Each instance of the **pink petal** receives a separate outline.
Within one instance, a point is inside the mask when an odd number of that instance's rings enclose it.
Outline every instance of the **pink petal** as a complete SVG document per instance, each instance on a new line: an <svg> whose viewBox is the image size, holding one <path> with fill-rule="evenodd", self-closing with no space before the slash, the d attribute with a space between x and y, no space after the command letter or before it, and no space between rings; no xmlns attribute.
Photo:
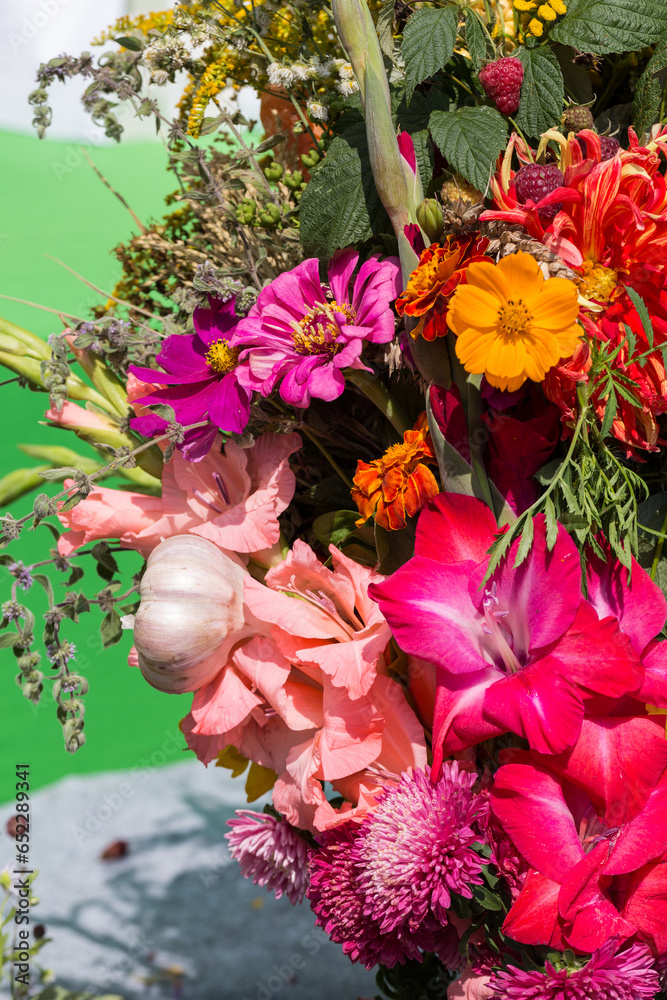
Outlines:
<svg viewBox="0 0 667 1000"><path fill-rule="evenodd" d="M605 867L605 874L616 875L627 873L660 856L667 850L667 776L664 776L651 793L642 810L632 821L623 827L615 843L608 863Z"/></svg>
<svg viewBox="0 0 667 1000"><path fill-rule="evenodd" d="M476 498L454 493L441 493L423 509L418 522L415 546L415 554L444 563L471 561L478 563L484 560L498 530L494 515L486 504Z"/></svg>
<svg viewBox="0 0 667 1000"><path fill-rule="evenodd" d="M545 770L534 765L508 764L498 768L490 795L491 809L520 852L531 866L549 878L561 882L584 855L571 812L566 803L561 785L555 777Z"/></svg>
<svg viewBox="0 0 667 1000"><path fill-rule="evenodd" d="M223 668L215 678L206 685L195 692L191 713L195 723L192 732L196 735L217 735L242 724L255 707L262 704L262 698L252 692L234 667L230 664Z"/></svg>
<svg viewBox="0 0 667 1000"><path fill-rule="evenodd" d="M363 769L373 762L381 751L381 734L386 723L369 698L361 698L351 701L344 691L333 686L325 676L324 681L324 726L322 730L320 745L322 776L327 780L344 777Z"/></svg>
<svg viewBox="0 0 667 1000"><path fill-rule="evenodd" d="M581 859L564 880L559 896L559 911L565 925L564 936L571 948L585 953L594 951L614 934L623 940L631 936L635 929L621 915L603 890L603 884L608 886L605 869L605 864L609 851L609 842L603 841Z"/></svg>
<svg viewBox="0 0 667 1000"><path fill-rule="evenodd" d="M643 679L643 669L628 637L619 630L616 619L608 617L600 621L595 610L586 602L582 600L573 623L552 649L553 656L560 660L567 672L579 687L597 693L616 698L639 689Z"/></svg>
<svg viewBox="0 0 667 1000"><path fill-rule="evenodd" d="M627 876L615 880L622 916L639 930L639 939L648 943L656 956L667 952L667 860L662 859L658 862L646 865Z"/></svg>
<svg viewBox="0 0 667 1000"><path fill-rule="evenodd" d="M617 618L623 631L628 634L637 653L641 654L648 642L659 634L667 617L667 601L661 590L650 578L647 572L633 559L630 580L626 569L610 554L604 563L595 556L587 560L588 600L595 608L600 619L612 614Z"/></svg>
<svg viewBox="0 0 667 1000"><path fill-rule="evenodd" d="M522 943L548 945L562 950L565 946L560 925L558 909L558 896L560 889L560 883L548 878L534 870L529 870L521 890L503 923L502 930L514 940Z"/></svg>

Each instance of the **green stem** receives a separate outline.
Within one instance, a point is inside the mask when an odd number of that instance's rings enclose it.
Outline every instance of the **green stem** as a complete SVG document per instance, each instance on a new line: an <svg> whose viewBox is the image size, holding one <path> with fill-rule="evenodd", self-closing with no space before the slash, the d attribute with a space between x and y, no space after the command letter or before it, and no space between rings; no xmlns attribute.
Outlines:
<svg viewBox="0 0 667 1000"><path fill-rule="evenodd" d="M667 531L667 510L662 523L660 538L659 536L654 552L650 573L651 580L655 580L659 563L661 558Z"/></svg>
<svg viewBox="0 0 667 1000"><path fill-rule="evenodd" d="M305 424L301 424L299 428L312 442L319 450L334 470L340 477L348 489L352 490L354 485L352 481L342 469L336 460L326 447L311 431Z"/></svg>
<svg viewBox="0 0 667 1000"><path fill-rule="evenodd" d="M401 436L412 427L406 415L388 390L378 378L363 370L357 369L347 369L345 373L346 380L356 386L370 401L374 403Z"/></svg>

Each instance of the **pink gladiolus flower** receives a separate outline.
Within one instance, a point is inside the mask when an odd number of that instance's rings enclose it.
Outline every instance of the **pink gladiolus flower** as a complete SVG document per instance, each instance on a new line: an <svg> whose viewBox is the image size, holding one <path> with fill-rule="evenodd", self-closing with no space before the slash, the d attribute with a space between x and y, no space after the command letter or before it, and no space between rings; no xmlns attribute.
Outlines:
<svg viewBox="0 0 667 1000"><path fill-rule="evenodd" d="M472 825L486 807L485 800L471 792L478 775L460 771L456 762L447 762L438 781L432 782L428 768L403 775L398 785L386 789L373 813L368 815L359 829L348 823L320 838L321 849L310 856L311 885L307 893L318 922L334 941L341 943L352 961L360 961L370 968L378 962L391 967L407 958L421 961L421 951L435 951L447 965L458 965L458 934L448 922L447 911L451 903L451 890L471 899L471 885L481 884L481 859L470 847L479 837Z"/></svg>
<svg viewBox="0 0 667 1000"><path fill-rule="evenodd" d="M243 875L257 885L267 887L279 900L284 893L293 905L302 902L309 881L307 863L308 847L302 835L286 822L271 815L250 810L236 810L236 818L226 821L231 830L224 836L228 840L230 855L239 862Z"/></svg>
<svg viewBox="0 0 667 1000"><path fill-rule="evenodd" d="M122 545L148 555L163 538L178 534L192 533L205 537L224 550L242 553L256 553L271 548L279 539L278 515L288 506L294 491L294 476L289 467L288 457L302 445L298 434L280 435L271 433L259 437L251 448L242 448L228 440L222 453L212 450L200 463L192 464L178 452L164 469L161 498L99 487L70 511L58 514L61 521L69 530L59 539L59 551L65 555L86 544L104 538L118 538Z"/></svg>
<svg viewBox="0 0 667 1000"><path fill-rule="evenodd" d="M47 410L44 415L49 421L60 426L73 429L79 427L118 432L118 424L109 417L86 409L73 402L64 400L59 412L54 406Z"/></svg>
<svg viewBox="0 0 667 1000"><path fill-rule="evenodd" d="M664 747L664 716L624 719L590 720L582 734L582 745L556 759L516 750L503 753L503 759L511 761L498 769L490 795L492 811L531 868L502 928L515 941L591 952L615 934L623 941L635 935L657 955L667 950L667 751ZM627 784L618 801L613 797Z"/></svg>
<svg viewBox="0 0 667 1000"><path fill-rule="evenodd" d="M447 1000L490 1000L492 995L488 986L490 975L482 975L475 973L469 964L463 971L460 977L449 986L447 992Z"/></svg>
<svg viewBox="0 0 667 1000"><path fill-rule="evenodd" d="M378 603L403 651L438 665L438 686L434 719L434 769L436 773L443 756L463 750L483 740L510 731L525 737L534 749L555 754L574 744L581 729L585 700L599 694L617 698L640 687L643 675L639 659L613 617L601 620L581 592L579 555L571 538L560 525L553 550L548 551L544 517L534 518L534 541L527 560L515 568L518 540L484 588L479 588L488 566L487 552L498 530L490 509L476 498L442 493L420 514L414 557L382 584L372 584L368 592Z"/></svg>
<svg viewBox="0 0 667 1000"><path fill-rule="evenodd" d="M262 290L247 317L239 322L230 341L231 348L242 348L239 380L249 391L257 390L267 397L279 383L280 395L288 404L307 408L312 397L332 401L344 391L343 368L365 368L360 358L364 342L385 343L393 338L395 324L391 304L400 292L400 271L397 259L372 257L362 265L350 289L359 254L350 248L337 253L329 264L329 285L324 287L320 281L318 259L308 259L289 272L281 274Z"/></svg>
<svg viewBox="0 0 667 1000"><path fill-rule="evenodd" d="M618 940L612 937L593 953L584 965L556 967L547 960L544 971L527 971L510 965L508 969L494 973L489 982L487 996L492 1000L607 1000L653 1000L659 987L658 975L654 968L650 950L644 945L634 945L623 951L617 951Z"/></svg>

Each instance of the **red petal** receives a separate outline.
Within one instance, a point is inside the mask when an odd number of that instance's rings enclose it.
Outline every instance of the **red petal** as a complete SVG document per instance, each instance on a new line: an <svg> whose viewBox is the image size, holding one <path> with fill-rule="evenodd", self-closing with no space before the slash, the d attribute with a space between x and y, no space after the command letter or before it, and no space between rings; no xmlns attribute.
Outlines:
<svg viewBox="0 0 667 1000"><path fill-rule="evenodd" d="M428 557L442 563L452 563L471 560L477 563L484 559L498 529L493 513L483 501L462 494L441 493L424 510L419 519L414 554Z"/></svg>
<svg viewBox="0 0 667 1000"><path fill-rule="evenodd" d="M519 943L548 945L563 950L566 946L562 933L558 910L558 896L561 884L546 877L534 870L529 870L520 893L509 912L502 926L503 932Z"/></svg>

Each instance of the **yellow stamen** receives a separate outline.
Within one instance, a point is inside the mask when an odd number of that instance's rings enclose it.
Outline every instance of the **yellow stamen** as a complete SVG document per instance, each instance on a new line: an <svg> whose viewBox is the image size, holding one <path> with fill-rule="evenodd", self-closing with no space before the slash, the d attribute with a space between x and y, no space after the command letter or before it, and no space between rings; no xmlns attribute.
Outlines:
<svg viewBox="0 0 667 1000"><path fill-rule="evenodd" d="M518 301L510 300L499 310L498 317L498 332L503 336L511 339L525 333L530 324L531 320L530 313L520 298Z"/></svg>
<svg viewBox="0 0 667 1000"><path fill-rule="evenodd" d="M342 331L333 313L342 313L347 322L353 322L356 317L356 310L348 303L340 303L333 301L329 303L323 303L319 304L309 311L299 323L295 325L291 336L297 353L305 356L310 355L326 354L333 356L341 351L342 345L336 342Z"/></svg>
<svg viewBox="0 0 667 1000"><path fill-rule="evenodd" d="M555 11L548 4L544 4L539 7L538 11L538 15L544 20L548 21L552 21L556 19L557 15Z"/></svg>
<svg viewBox="0 0 667 1000"><path fill-rule="evenodd" d="M557 15L564 15L567 11L567 7L563 0L548 0L549 5L553 8Z"/></svg>
<svg viewBox="0 0 667 1000"><path fill-rule="evenodd" d="M214 342L210 347L206 355L206 360L215 373L221 374L225 374L232 370L237 365L240 349L234 348L230 348L227 341L221 339Z"/></svg>
<svg viewBox="0 0 667 1000"><path fill-rule="evenodd" d="M591 260L585 260L582 266L583 273L577 282L580 294L585 298L600 303L607 303L612 298L617 287L618 273L616 269L608 268Z"/></svg>
<svg viewBox="0 0 667 1000"><path fill-rule="evenodd" d="M540 21L534 18L529 22L528 29L530 33L537 37L541 37L543 33L544 29L543 25Z"/></svg>

